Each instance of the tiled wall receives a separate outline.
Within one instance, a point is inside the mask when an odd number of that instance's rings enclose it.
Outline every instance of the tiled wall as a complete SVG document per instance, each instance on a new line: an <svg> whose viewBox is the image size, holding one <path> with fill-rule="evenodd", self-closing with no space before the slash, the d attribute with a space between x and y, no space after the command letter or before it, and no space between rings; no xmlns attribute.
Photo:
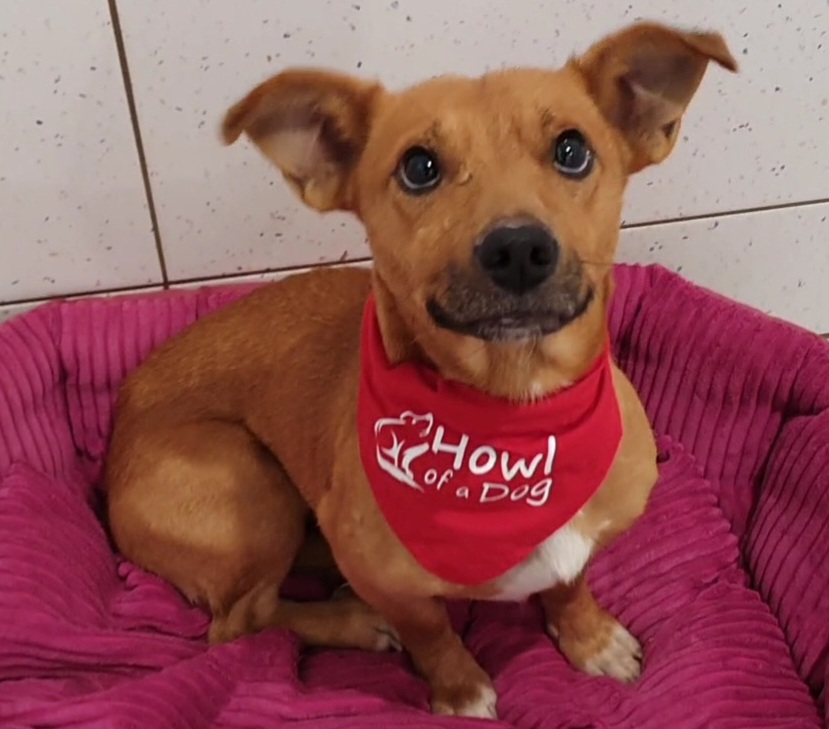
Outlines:
<svg viewBox="0 0 829 729"><path fill-rule="evenodd" d="M225 108L261 79L289 65L324 65L380 78L393 87L444 71L475 73L504 64L558 65L604 33L640 16L723 31L743 67L737 77L712 68L685 122L684 139L668 163L639 177L630 190L621 249L623 260L661 262L710 287L818 331L829 331L829 7L824 0L697 0L692 4L655 0L612 3L601 0L306 0L298 3L270 0L36 0L3 0L0 9L0 319L42 299L57 296L192 283L366 257L367 251L358 225L341 214L315 215L301 208L272 170L250 149L221 147L216 128Z"/></svg>

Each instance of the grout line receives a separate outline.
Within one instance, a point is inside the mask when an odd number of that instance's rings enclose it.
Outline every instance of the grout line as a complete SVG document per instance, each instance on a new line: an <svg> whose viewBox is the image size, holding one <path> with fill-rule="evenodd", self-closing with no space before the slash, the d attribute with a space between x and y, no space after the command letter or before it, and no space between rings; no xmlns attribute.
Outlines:
<svg viewBox="0 0 829 729"><path fill-rule="evenodd" d="M53 301L57 301L87 297L106 296L114 294L137 292L154 289L161 290L164 285L160 282L142 284L104 289L97 289L77 291L57 295L33 297L4 301L0 301L0 307L24 305L36 305Z"/></svg>
<svg viewBox="0 0 829 729"><path fill-rule="evenodd" d="M767 212L786 210L794 208L815 206L829 203L829 197L808 200L775 204L739 209L662 219L649 220L621 225L621 230L628 230L687 222L691 222L732 217L736 216Z"/></svg>
<svg viewBox="0 0 829 729"><path fill-rule="evenodd" d="M127 102L130 115L144 188L163 284L165 288L169 285L166 263L150 179L147 161L140 128L135 100L117 5L117 0L108 0L108 3Z"/></svg>
<svg viewBox="0 0 829 729"><path fill-rule="evenodd" d="M209 285L230 279L248 277L272 273L276 274L289 273L310 269L366 263L372 261L369 256L341 261L331 261L308 264L300 264L275 269L271 268L205 277L199 277L170 281L166 287L162 282L150 283L104 289L95 289L79 291L51 296L42 296L4 301L0 301L0 307L23 305L35 305L52 301L89 297L106 296L116 294L126 294L154 289L158 290L175 286L201 283Z"/></svg>
<svg viewBox="0 0 829 729"><path fill-rule="evenodd" d="M169 286L176 286L203 282L208 284L214 282L219 282L229 279L248 277L273 273L278 274L284 273L288 274L294 272L325 267L344 266L370 262L372 258L368 256L350 259L298 264L276 268L270 268L248 271L241 271L205 277L195 277L169 280Z"/></svg>

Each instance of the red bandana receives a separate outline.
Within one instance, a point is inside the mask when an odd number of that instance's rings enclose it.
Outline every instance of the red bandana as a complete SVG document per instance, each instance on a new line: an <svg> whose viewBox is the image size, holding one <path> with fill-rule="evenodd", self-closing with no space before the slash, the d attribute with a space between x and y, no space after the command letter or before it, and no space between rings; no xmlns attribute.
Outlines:
<svg viewBox="0 0 829 729"><path fill-rule="evenodd" d="M374 299L370 297L365 309L362 330L358 427L362 462L379 508L398 538L423 567L444 580L459 585L479 585L499 577L528 558L538 546L572 518L588 502L605 479L618 451L622 433L621 415L612 380L609 353L605 353L587 375L570 388L531 404L515 404L445 379L426 366L410 363L390 366L380 335Z"/></svg>

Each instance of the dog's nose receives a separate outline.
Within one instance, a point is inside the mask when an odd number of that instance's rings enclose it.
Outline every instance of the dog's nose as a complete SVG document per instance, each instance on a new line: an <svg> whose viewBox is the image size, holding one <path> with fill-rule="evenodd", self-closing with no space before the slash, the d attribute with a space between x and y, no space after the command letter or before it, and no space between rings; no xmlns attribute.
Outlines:
<svg viewBox="0 0 829 729"><path fill-rule="evenodd" d="M501 288L517 294L526 293L539 285L551 275L556 266L559 254L558 243L549 230L539 224L525 224L516 226L499 226L488 232L476 248L475 255L479 264L493 282Z"/></svg>

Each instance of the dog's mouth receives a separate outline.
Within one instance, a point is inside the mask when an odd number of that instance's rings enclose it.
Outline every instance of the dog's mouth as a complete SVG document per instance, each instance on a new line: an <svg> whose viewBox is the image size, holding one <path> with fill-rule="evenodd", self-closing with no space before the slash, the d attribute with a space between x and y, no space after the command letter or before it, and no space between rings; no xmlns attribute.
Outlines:
<svg viewBox="0 0 829 729"><path fill-rule="evenodd" d="M543 337L557 332L581 317L589 308L595 296L594 288L590 287L579 297L568 297L566 301L553 308L523 307L518 306L502 311L474 316L465 316L452 312L435 298L430 298L426 303L427 312L437 326L453 332L492 342L515 342Z"/></svg>

